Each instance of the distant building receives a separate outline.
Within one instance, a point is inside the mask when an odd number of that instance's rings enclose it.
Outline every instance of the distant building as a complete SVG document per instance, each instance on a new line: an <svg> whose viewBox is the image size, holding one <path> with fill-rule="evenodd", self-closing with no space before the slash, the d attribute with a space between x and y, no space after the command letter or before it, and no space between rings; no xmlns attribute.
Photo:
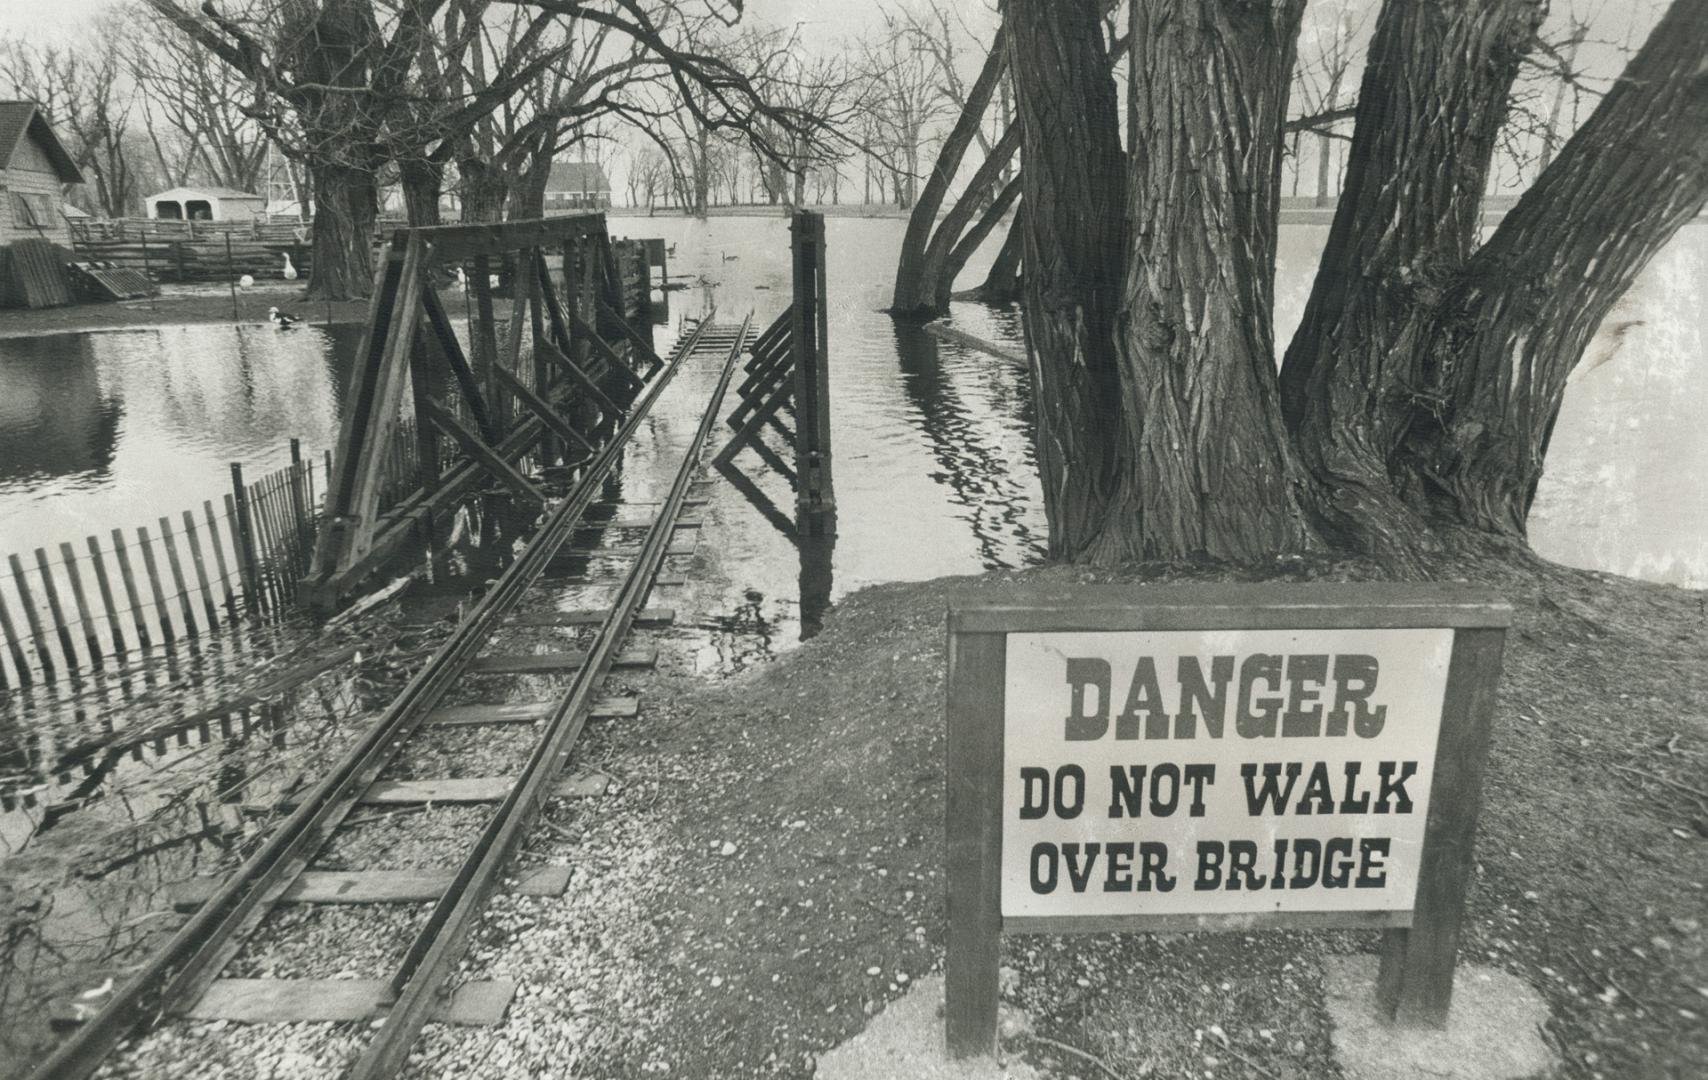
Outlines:
<svg viewBox="0 0 1708 1080"><path fill-rule="evenodd" d="M81 173L34 101L0 101L0 246L24 238L44 238L70 248L72 243L70 228L61 212L64 185L84 182Z"/></svg>
<svg viewBox="0 0 1708 1080"><path fill-rule="evenodd" d="M224 221L250 222L258 219L266 221L266 199L259 194L214 186L185 186L171 189L145 197L147 218L162 220Z"/></svg>
<svg viewBox="0 0 1708 1080"><path fill-rule="evenodd" d="M611 206L611 185L602 167L596 162L554 162L545 188L544 199L544 212L548 215L607 209Z"/></svg>

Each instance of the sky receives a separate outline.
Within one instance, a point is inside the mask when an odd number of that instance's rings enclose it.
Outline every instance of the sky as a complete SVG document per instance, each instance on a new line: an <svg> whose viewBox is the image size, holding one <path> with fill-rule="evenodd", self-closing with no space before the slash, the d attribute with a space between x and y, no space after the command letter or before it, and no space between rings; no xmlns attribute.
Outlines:
<svg viewBox="0 0 1708 1080"><path fill-rule="evenodd" d="M855 34L878 23L879 0L746 0L748 18L780 25L798 23L832 37ZM32 0L0 0L0 34L17 34L31 38L63 36L74 33L113 0L52 0L51 4ZM989 9L986 0L963 0L969 20ZM897 7L895 0L890 0L885 6Z"/></svg>

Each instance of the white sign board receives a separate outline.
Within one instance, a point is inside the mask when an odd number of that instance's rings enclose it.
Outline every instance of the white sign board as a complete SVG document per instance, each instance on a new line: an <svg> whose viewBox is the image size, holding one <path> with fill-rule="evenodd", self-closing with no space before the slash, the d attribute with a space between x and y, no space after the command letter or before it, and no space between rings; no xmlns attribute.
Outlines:
<svg viewBox="0 0 1708 1080"><path fill-rule="evenodd" d="M1406 911L1414 905L1453 635L1453 629L1364 629L1014 632L1007 635L1004 706L1000 912L1004 917Z"/></svg>

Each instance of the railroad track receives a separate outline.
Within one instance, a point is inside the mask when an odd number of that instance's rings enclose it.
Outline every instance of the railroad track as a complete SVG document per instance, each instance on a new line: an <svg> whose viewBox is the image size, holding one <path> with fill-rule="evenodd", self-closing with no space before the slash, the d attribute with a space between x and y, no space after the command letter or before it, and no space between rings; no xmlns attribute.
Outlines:
<svg viewBox="0 0 1708 1080"><path fill-rule="evenodd" d="M462 724L536 721L539 734L518 773L499 784L503 799L459 865L449 874L394 874L372 892L374 899L433 903L395 971L378 988L366 982L334 989L332 980L300 980L315 986L277 987L271 997L321 1009L325 1019L379 1019L364 1049L343 1074L348 1080L376 1080L397 1074L426 1021L455 1004L444 991L473 927L505 866L548 799L596 703L596 696L638 619L670 548L689 488L750 330L751 315L732 331L707 319L694 328L630 406L621 424L565 497L552 508L528 544L380 716L229 879L200 901L189 920L36 1070L38 1080L79 1080L92 1074L125 1037L172 1017L210 1014L201 1007L211 988L242 981L237 997L268 997L252 980L220 980L219 976L276 907L336 888L309 870L359 805L449 799L482 784L481 800L495 798L492 780L382 784L380 776L418 740ZM721 374L667 494L656 506L640 548L623 552L632 561L611 605L602 612L510 618L585 518L640 423L688 357L714 352L723 356ZM462 678L487 674L544 671L566 674L568 683L547 700L532 703L439 708ZM481 655L501 627L595 626L586 651L513 657ZM502 994L473 1008L500 1017L509 998ZM334 1002L331 990L358 991Z"/></svg>

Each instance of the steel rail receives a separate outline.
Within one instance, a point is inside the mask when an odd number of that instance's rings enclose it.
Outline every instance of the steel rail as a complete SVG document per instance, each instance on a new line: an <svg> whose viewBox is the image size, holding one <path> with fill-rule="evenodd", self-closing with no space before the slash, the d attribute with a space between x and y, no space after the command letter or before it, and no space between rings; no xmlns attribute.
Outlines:
<svg viewBox="0 0 1708 1080"><path fill-rule="evenodd" d="M544 722L544 732L515 784L413 942L391 984L397 997L375 1036L345 1074L346 1080L387 1080L402 1068L409 1052L438 999L442 987L463 952L466 939L515 846L522 840L551 794L551 784L566 763L584 727L594 696L644 603L668 549L678 517L735 370L751 320L751 313L742 323L706 409L670 489L615 602L603 621L583 664Z"/></svg>
<svg viewBox="0 0 1708 1080"><path fill-rule="evenodd" d="M367 732L237 870L131 979L126 980L101 1008L35 1069L31 1080L85 1080L126 1034L197 999L235 954L243 940L303 872L326 840L489 638L492 628L542 572L578 523L640 423L698 343L701 329L697 327L634 403L624 422L593 460L572 494L554 509L523 550Z"/></svg>

